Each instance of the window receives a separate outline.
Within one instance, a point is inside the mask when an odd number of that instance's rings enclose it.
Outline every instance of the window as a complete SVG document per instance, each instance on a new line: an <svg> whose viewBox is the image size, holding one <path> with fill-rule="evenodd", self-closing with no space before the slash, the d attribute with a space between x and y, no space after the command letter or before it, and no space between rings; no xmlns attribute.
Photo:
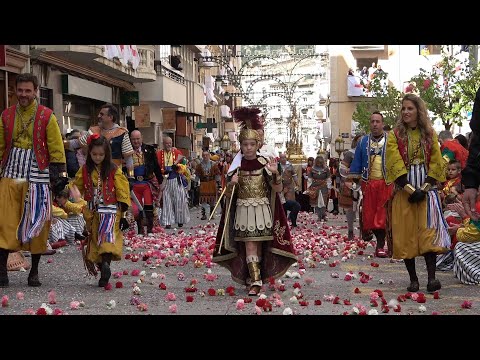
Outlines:
<svg viewBox="0 0 480 360"><path fill-rule="evenodd" d="M378 62L378 57L373 57L375 58L358 58L357 61L357 69L359 69L361 71L365 66L367 69L372 66L372 63L375 63L375 66Z"/></svg>
<svg viewBox="0 0 480 360"><path fill-rule="evenodd" d="M419 45L419 54L424 56L431 55L436 55L441 54L441 51L442 45Z"/></svg>
<svg viewBox="0 0 480 360"><path fill-rule="evenodd" d="M39 101L41 105L51 108L53 108L53 92L51 89L40 87L39 92L39 97L40 97Z"/></svg>
<svg viewBox="0 0 480 360"><path fill-rule="evenodd" d="M159 45L158 48L158 53L155 54L159 57L155 59L158 60L162 61L162 63L169 63L169 58L171 54L171 46L169 45Z"/></svg>
<svg viewBox="0 0 480 360"><path fill-rule="evenodd" d="M72 129L87 130L91 126L97 124L97 116L100 108L103 102L86 100L73 96L64 95L63 107L63 123L69 133Z"/></svg>

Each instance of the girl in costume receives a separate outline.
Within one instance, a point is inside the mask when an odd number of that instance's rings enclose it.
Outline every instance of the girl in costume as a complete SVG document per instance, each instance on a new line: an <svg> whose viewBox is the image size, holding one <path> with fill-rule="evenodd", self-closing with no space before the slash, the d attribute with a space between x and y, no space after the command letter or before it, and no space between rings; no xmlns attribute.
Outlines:
<svg viewBox="0 0 480 360"><path fill-rule="evenodd" d="M110 146L106 138L97 134L93 134L88 139L88 151L86 164L79 169L71 186L73 198L78 199L82 195L87 202L87 206L84 212L87 230L90 234L87 246L86 258L100 269L101 275L98 286L103 287L107 285L111 275L110 264L112 260L117 261L121 260L122 255L123 239L122 231L128 228L129 224L124 215L131 203L130 196L129 183L121 169L112 162Z"/></svg>

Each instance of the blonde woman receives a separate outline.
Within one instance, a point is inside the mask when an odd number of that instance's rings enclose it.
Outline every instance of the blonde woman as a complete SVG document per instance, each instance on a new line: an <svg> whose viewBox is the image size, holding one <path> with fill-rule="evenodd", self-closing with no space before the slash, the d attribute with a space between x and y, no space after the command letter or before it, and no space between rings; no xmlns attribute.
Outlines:
<svg viewBox="0 0 480 360"><path fill-rule="evenodd" d="M386 180L387 184L395 182L395 186L392 209L393 258L404 259L410 278L410 284L406 289L411 292L419 291L419 283L415 267L415 257L424 256L427 267L428 277L427 292L433 292L441 288L440 282L435 278L436 262L436 254L446 252L450 244L450 239L445 221L442 214L440 202L435 183L445 181L445 169L437 136L432 127L425 104L422 99L413 94L408 94L403 98L400 116L394 129L388 134L386 154Z"/></svg>

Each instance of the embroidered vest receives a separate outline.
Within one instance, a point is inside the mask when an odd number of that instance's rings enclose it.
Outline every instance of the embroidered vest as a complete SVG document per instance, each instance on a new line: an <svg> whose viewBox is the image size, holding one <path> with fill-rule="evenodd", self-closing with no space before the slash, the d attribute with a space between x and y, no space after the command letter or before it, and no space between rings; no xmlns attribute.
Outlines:
<svg viewBox="0 0 480 360"><path fill-rule="evenodd" d="M109 142L111 149L112 159L117 160L121 160L123 156L122 151L122 145L124 137L128 130L122 127L118 127L113 131L104 131L101 127L97 126L93 126L89 129L93 132L91 133L96 133L101 135L105 137Z"/></svg>
<svg viewBox="0 0 480 360"><path fill-rule="evenodd" d="M53 112L51 109L39 104L37 110L35 117L33 129L33 148L38 164L39 170L45 170L49 164L49 154L47 146L46 129L50 118ZM13 132L15 124L16 104L3 111L2 116L5 138L5 151L3 155L2 163L5 164L8 158L11 149L13 145Z"/></svg>
<svg viewBox="0 0 480 360"><path fill-rule="evenodd" d="M395 136L396 136L398 148L407 170L407 172L409 168L408 147L408 136L405 140L401 139L398 133L398 128L393 130ZM420 140L422 145L422 150L424 154L425 164L426 171L428 172L429 168L429 165L431 157L431 153L432 147L430 143Z"/></svg>
<svg viewBox="0 0 480 360"><path fill-rule="evenodd" d="M108 174L107 181L103 182L102 186L103 204L108 205L114 204L117 202L116 197L115 187L114 180L116 169L113 169L109 175ZM87 167L85 164L82 168L82 172L84 183L84 200L89 201L93 201L94 195L94 191L92 178L90 173L88 173Z"/></svg>
<svg viewBox="0 0 480 360"><path fill-rule="evenodd" d="M164 153L165 155L165 150L159 150L157 153L157 158L162 174L166 173L165 172L165 158ZM172 156L172 160L174 164L178 158L179 155L182 155L181 151L174 147L172 147L171 150Z"/></svg>

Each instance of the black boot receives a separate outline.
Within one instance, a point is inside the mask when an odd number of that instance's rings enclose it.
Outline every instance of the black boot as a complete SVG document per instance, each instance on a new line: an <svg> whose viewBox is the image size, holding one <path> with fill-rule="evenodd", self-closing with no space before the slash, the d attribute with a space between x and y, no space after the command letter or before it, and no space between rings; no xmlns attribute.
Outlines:
<svg viewBox="0 0 480 360"><path fill-rule="evenodd" d="M206 212L205 208L203 206L202 208L202 215L201 220L205 220L207 219Z"/></svg>
<svg viewBox="0 0 480 360"><path fill-rule="evenodd" d="M5 249L0 249L0 288L8 287L9 285L8 273L7 268L7 263L9 251Z"/></svg>
<svg viewBox="0 0 480 360"><path fill-rule="evenodd" d="M215 206L215 204L212 205L211 203L209 210L209 215L210 217L208 218L212 217L213 210Z"/></svg>
<svg viewBox="0 0 480 360"><path fill-rule="evenodd" d="M75 239L81 241L83 241L87 238L84 235L80 234L77 232L75 232L75 236L74 234Z"/></svg>
<svg viewBox="0 0 480 360"><path fill-rule="evenodd" d="M32 264L31 269L29 273L28 280L28 286L37 287L41 286L38 275L38 267L41 256L41 254L32 254L31 256L32 260Z"/></svg>
<svg viewBox="0 0 480 360"><path fill-rule="evenodd" d="M441 284L439 280L435 278L436 266L436 254L431 252L424 254L424 256L427 268L428 277L427 290L430 294L434 292L441 289Z"/></svg>
<svg viewBox="0 0 480 360"><path fill-rule="evenodd" d="M406 289L410 292L417 292L419 289L419 285L418 278L416 274L415 263L415 258L411 258L413 259L404 259L404 262L406 266L407 270L409 274L411 283L410 284Z"/></svg>
<svg viewBox="0 0 480 360"><path fill-rule="evenodd" d="M154 218L153 205L145 205L145 214L147 226L147 234L150 233L150 234L153 233Z"/></svg>
<svg viewBox="0 0 480 360"><path fill-rule="evenodd" d="M339 213L339 207L338 198L334 198L333 201L334 209L330 212L334 215L338 215Z"/></svg>
<svg viewBox="0 0 480 360"><path fill-rule="evenodd" d="M372 231L376 238L376 247L375 256L380 258L384 258L388 257L388 254L384 251L385 241L386 231L383 229L374 229Z"/></svg>
<svg viewBox="0 0 480 360"><path fill-rule="evenodd" d="M105 287L108 283L111 275L110 262L111 264L112 254L110 253L105 253L101 255L102 259L101 268L101 276L99 280L98 285L100 287Z"/></svg>
<svg viewBox="0 0 480 360"><path fill-rule="evenodd" d="M143 219L143 215L141 211L138 216L135 219L137 226L139 236L140 235L144 235Z"/></svg>

